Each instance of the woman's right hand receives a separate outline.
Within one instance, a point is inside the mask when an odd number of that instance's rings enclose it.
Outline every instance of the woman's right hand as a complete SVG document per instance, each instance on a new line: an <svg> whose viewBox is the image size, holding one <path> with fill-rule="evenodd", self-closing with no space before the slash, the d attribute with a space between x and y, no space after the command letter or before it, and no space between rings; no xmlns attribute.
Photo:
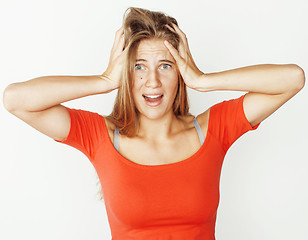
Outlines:
<svg viewBox="0 0 308 240"><path fill-rule="evenodd" d="M108 66L106 70L102 75L102 77L103 77L109 81L114 89L119 88L121 83L122 74L123 66L126 56L127 52L127 48L123 50L123 49L125 45L124 34L124 30L123 25L116 33L114 43L111 51L110 58Z"/></svg>

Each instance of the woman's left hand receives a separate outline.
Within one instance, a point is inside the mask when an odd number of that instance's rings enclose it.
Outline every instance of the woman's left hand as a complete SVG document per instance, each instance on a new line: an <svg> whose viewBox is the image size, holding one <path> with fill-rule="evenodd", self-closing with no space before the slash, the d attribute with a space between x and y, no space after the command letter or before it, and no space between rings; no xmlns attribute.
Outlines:
<svg viewBox="0 0 308 240"><path fill-rule="evenodd" d="M168 25L166 25L170 30L170 31L174 32L174 31L180 36L179 51L173 47L173 45L167 41L164 41L164 43L167 48L171 54L174 58L184 81L188 87L195 89L197 89L196 83L197 85L198 79L199 81L204 74L204 73L199 70L196 65L193 59L189 49L188 42L186 36L180 29L178 26L172 23L173 29Z"/></svg>

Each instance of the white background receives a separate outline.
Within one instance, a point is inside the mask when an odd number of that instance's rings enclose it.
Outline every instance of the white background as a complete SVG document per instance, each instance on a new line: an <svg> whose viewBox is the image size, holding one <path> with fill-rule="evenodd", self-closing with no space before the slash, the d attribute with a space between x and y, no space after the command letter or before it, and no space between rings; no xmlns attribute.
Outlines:
<svg viewBox="0 0 308 240"><path fill-rule="evenodd" d="M105 72L116 30L121 27L123 14L127 7L132 6L162 11L176 18L181 29L186 33L192 54L197 65L204 72L209 73L258 64L280 64L295 63L307 71L308 37L307 31L308 15L308 4L306 0L268 0L250 1L246 0L192 1L158 0L154 1L42 0L2 0L0 4L0 41L1 95L8 84L48 75L97 75ZM221 177L221 196L216 225L216 239L221 240L287 240L291 239L308 240L308 188L308 139L308 94L306 87L261 124L258 130L249 132L236 141L226 155ZM96 173L89 160L78 150L56 142L35 130L6 111L1 103L0 147L0 239L11 240L23 239L40 240L69 239L80 240L89 239L93 240L112 239L103 202L99 200ZM240 96L246 92L217 91L205 93L189 90L191 113L200 114L215 103ZM68 102L63 105L97 112L104 115L110 114L115 96L114 92L107 94L88 97Z"/></svg>

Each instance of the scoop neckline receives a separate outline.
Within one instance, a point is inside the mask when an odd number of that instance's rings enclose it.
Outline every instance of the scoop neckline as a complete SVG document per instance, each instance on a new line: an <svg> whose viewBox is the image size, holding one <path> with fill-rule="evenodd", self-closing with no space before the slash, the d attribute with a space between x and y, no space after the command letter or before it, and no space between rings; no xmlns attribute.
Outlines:
<svg viewBox="0 0 308 240"><path fill-rule="evenodd" d="M123 163L130 166L137 168L152 169L156 169L169 168L184 165L190 162L198 157L206 147L208 143L211 134L209 130L210 129L211 117L211 109L209 110L209 114L208 125L206 135L203 143L201 146L194 154L187 158L177 162L164 164L154 165L147 165L134 162L125 157L119 152L116 149L113 144L109 135L106 123L104 118L104 125L106 132L108 136L108 143L111 147L112 154L119 160Z"/></svg>

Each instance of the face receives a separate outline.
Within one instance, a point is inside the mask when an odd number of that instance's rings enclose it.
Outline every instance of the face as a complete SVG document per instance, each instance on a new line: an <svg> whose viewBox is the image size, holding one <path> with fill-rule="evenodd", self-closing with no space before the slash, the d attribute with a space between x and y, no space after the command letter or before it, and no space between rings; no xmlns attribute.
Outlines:
<svg viewBox="0 0 308 240"><path fill-rule="evenodd" d="M163 40L153 39L148 40L142 40L139 45L137 50L135 66L133 74L133 85L132 92L135 103L138 110L141 115L151 119L157 119L167 115L168 114L173 114L172 107L177 92L178 84L178 73L175 61L171 54L165 46Z"/></svg>

